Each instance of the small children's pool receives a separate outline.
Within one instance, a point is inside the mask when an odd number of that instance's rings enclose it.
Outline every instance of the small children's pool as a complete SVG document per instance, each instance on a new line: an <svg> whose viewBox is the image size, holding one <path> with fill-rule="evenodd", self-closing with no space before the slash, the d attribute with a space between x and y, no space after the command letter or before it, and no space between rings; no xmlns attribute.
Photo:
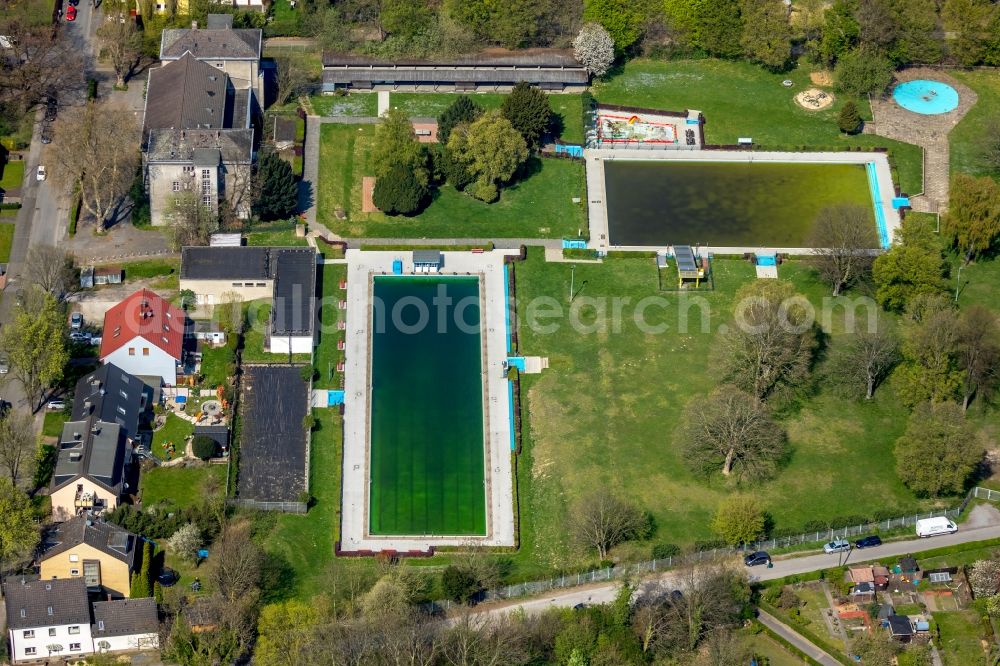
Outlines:
<svg viewBox="0 0 1000 666"><path fill-rule="evenodd" d="M893 97L900 106L912 112L924 115L935 115L950 112L958 106L959 96L957 91L951 86L941 82L929 80L915 80L898 84L893 91Z"/></svg>

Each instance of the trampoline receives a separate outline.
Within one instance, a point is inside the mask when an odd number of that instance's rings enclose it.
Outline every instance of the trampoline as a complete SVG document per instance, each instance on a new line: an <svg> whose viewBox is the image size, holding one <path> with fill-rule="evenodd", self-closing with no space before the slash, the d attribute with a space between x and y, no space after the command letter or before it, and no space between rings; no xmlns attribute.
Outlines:
<svg viewBox="0 0 1000 666"><path fill-rule="evenodd" d="M921 79L902 83L896 86L893 92L893 98L901 107L909 111L923 115L936 115L949 112L957 108L959 99L958 92L951 86L941 82Z"/></svg>

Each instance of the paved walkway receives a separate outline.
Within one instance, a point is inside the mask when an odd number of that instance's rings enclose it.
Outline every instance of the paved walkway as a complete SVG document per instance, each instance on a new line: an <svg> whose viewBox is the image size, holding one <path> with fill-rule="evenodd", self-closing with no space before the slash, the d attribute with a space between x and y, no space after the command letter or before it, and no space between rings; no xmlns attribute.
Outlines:
<svg viewBox="0 0 1000 666"><path fill-rule="evenodd" d="M773 616L759 609L758 620L765 626L824 666L840 666L840 662L816 645Z"/></svg>
<svg viewBox="0 0 1000 666"><path fill-rule="evenodd" d="M919 193L911 193L911 206L915 211L932 213L943 212L947 209L949 195L950 157L948 134L977 101L978 97L974 91L943 72L927 68L913 68L897 73L897 81L902 82L918 79L930 79L944 82L954 87L959 92L959 105L954 111L938 115L922 115L905 110L897 104L890 95L884 99L872 99L873 122L866 124L865 132L921 146L924 150L923 191Z"/></svg>

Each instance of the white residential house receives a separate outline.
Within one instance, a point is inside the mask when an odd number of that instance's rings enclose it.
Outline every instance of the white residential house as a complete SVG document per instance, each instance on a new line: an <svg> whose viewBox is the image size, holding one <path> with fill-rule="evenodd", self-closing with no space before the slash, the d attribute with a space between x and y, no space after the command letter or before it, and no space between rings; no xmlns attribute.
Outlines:
<svg viewBox="0 0 1000 666"><path fill-rule="evenodd" d="M99 356L102 363L112 363L126 372L150 383L147 378L153 378L168 386L176 385L179 366L183 358L183 342L187 323L185 313L149 289L140 289L106 312Z"/></svg>

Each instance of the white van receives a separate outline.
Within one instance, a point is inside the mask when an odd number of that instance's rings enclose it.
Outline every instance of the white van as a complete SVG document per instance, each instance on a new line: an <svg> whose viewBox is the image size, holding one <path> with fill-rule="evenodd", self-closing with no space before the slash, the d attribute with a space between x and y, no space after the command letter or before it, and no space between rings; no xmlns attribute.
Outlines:
<svg viewBox="0 0 1000 666"><path fill-rule="evenodd" d="M958 528L956 524L951 520L945 517L926 518L916 522L916 533L918 537L929 537L957 532Z"/></svg>

